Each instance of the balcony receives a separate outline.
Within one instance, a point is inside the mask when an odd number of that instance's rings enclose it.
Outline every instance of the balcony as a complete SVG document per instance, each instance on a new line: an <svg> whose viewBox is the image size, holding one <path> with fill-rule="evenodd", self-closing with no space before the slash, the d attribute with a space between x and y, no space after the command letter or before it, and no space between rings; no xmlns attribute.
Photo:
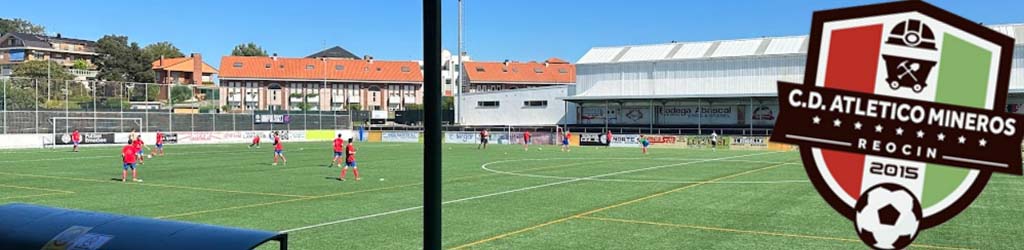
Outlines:
<svg viewBox="0 0 1024 250"><path fill-rule="evenodd" d="M415 102L415 98L416 97L408 96L404 98L404 103L407 104L414 104Z"/></svg>
<svg viewBox="0 0 1024 250"><path fill-rule="evenodd" d="M228 101L231 102L241 102L241 94L236 93L228 96Z"/></svg>
<svg viewBox="0 0 1024 250"><path fill-rule="evenodd" d="M351 103L359 103L360 101L360 96L351 96L348 98L348 102Z"/></svg>
<svg viewBox="0 0 1024 250"><path fill-rule="evenodd" d="M388 103L389 103L393 104L400 103L402 99L401 96L395 95L389 95L388 98Z"/></svg>
<svg viewBox="0 0 1024 250"><path fill-rule="evenodd" d="M345 103L345 99L343 95L335 95L331 97L332 103Z"/></svg>

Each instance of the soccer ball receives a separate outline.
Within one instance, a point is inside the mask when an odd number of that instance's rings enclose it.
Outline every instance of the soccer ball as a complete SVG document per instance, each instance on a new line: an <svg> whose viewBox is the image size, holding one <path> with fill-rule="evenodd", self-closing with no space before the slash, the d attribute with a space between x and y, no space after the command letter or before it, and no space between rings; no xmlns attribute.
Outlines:
<svg viewBox="0 0 1024 250"><path fill-rule="evenodd" d="M147 158L152 159L153 156L152 155L148 155Z"/></svg>
<svg viewBox="0 0 1024 250"><path fill-rule="evenodd" d="M922 217L922 210L919 199L907 189L897 184L883 183L872 187L865 191L858 200L855 207L856 212L855 225L859 236L864 243L875 249L903 249L911 244L918 234Z"/></svg>

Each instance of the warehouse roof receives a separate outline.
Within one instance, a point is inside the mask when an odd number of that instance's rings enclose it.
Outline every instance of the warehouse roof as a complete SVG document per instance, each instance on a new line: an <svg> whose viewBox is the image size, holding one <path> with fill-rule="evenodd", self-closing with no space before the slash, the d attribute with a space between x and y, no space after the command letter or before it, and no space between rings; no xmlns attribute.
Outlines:
<svg viewBox="0 0 1024 250"><path fill-rule="evenodd" d="M807 53L808 43L808 36L790 36L788 37L771 37L731 40L684 42L675 42L663 44L622 46L612 47L596 47L591 49L576 62L578 64L618 63L623 62L677 60L773 55L802 54ZM1024 44L1024 24L1007 24L1003 25L990 25L987 27L1014 38L1017 45Z"/></svg>

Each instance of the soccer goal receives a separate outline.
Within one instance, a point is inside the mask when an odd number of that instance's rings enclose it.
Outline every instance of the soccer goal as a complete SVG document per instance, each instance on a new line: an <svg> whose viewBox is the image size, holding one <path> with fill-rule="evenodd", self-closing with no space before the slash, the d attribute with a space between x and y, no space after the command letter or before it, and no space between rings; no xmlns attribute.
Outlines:
<svg viewBox="0 0 1024 250"><path fill-rule="evenodd" d="M113 144L113 133L120 132L128 132L134 130L138 132L142 132L143 118L137 118L97 117L50 117L51 131L52 135L45 145L52 148L63 145L71 145L71 135L73 131L77 129L81 133L82 139L85 144ZM110 142L105 142L108 138Z"/></svg>

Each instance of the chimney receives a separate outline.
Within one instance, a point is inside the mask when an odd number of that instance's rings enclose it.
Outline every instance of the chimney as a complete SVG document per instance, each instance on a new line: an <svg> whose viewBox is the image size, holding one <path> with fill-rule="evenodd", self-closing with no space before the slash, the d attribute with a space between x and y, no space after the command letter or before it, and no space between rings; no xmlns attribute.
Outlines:
<svg viewBox="0 0 1024 250"><path fill-rule="evenodd" d="M275 61L277 60L278 55L277 53L273 53L271 57L272 60Z"/></svg>
<svg viewBox="0 0 1024 250"><path fill-rule="evenodd" d="M163 67L164 65L163 63L164 59L164 55L161 55L159 59L158 65L159 67Z"/></svg>
<svg viewBox="0 0 1024 250"><path fill-rule="evenodd" d="M373 63L373 58L374 60L373 56L369 55L364 55L363 59L369 62L369 63Z"/></svg>
<svg viewBox="0 0 1024 250"><path fill-rule="evenodd" d="M509 65L510 61L511 60L505 59L503 63L506 67Z"/></svg>
<svg viewBox="0 0 1024 250"><path fill-rule="evenodd" d="M203 83L202 74L203 76L203 64L202 57L200 53L192 53L191 58L193 61L193 69L192 78L193 84L199 85Z"/></svg>
<svg viewBox="0 0 1024 250"><path fill-rule="evenodd" d="M59 38L63 38L62 37L61 33L57 33L56 36L56 38L61 39Z"/></svg>

